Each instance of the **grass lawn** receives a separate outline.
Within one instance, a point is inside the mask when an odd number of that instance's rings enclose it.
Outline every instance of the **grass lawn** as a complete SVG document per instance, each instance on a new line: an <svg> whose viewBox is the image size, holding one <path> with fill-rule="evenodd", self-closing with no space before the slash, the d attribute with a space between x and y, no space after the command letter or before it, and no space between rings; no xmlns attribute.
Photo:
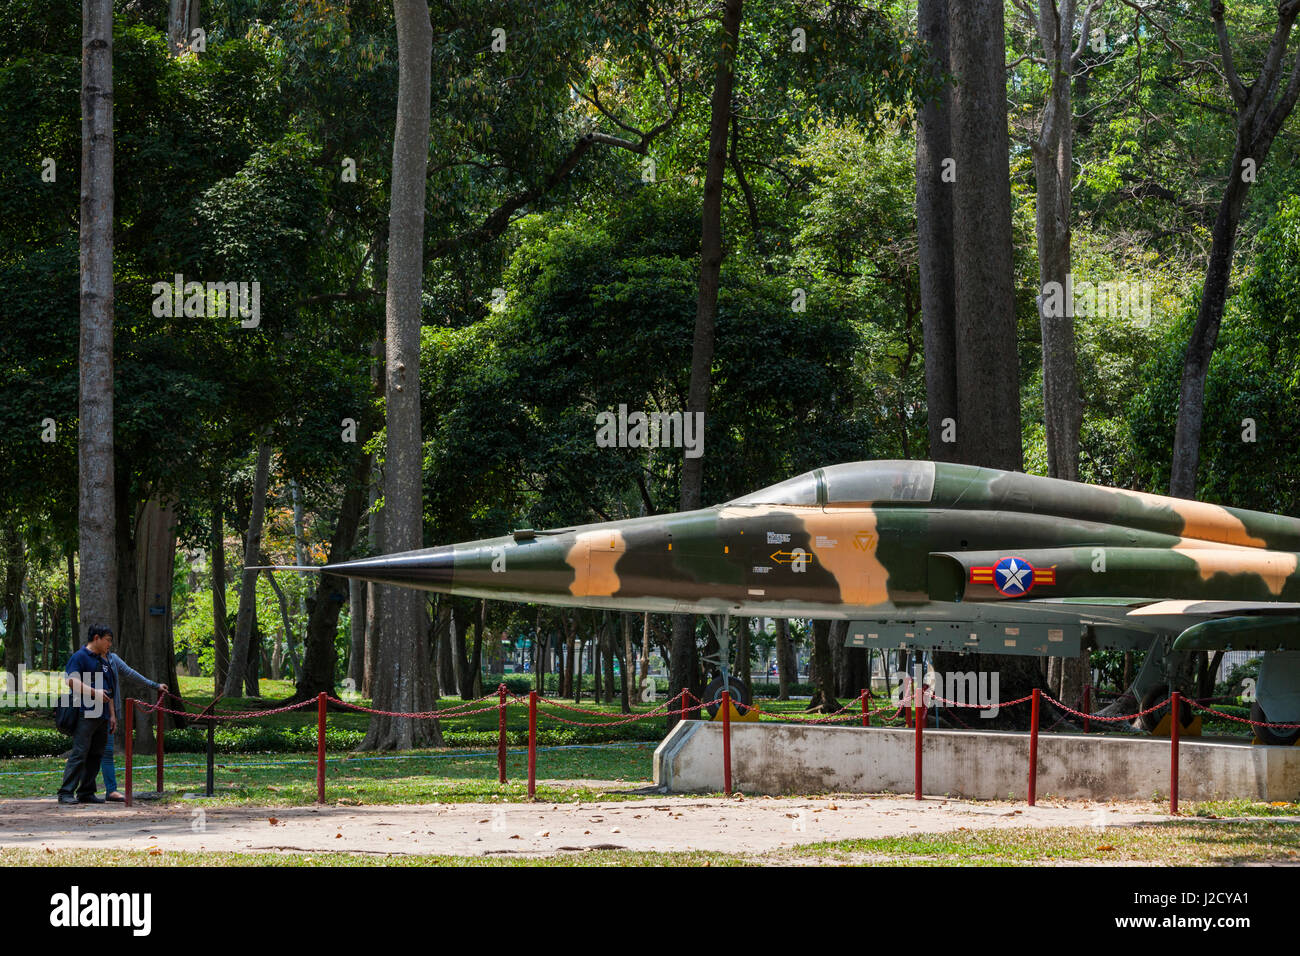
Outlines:
<svg viewBox="0 0 1300 956"><path fill-rule="evenodd" d="M498 784L496 753L422 750L395 754L337 755L326 759L326 799L368 804L452 801L526 801L527 752L511 751L507 758L508 784ZM599 781L595 786L538 784L538 798L552 802L621 798L615 791L645 786L652 776L653 742L538 749L538 780ZM215 797L200 804L295 805L316 801L315 755L272 754L268 755L219 755L214 775ZM56 789L64 762L56 758L27 758L0 762L0 798L51 796ZM207 771L201 754L174 754L166 756L165 799L174 801L187 792L202 793ZM155 790L155 767L152 757L142 757L133 770L136 792Z"/></svg>

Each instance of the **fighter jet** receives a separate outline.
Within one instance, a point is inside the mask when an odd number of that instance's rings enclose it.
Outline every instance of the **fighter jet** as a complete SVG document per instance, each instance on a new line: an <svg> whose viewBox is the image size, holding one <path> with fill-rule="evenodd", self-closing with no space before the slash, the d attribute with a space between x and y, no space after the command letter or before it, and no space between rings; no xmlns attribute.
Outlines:
<svg viewBox="0 0 1300 956"><path fill-rule="evenodd" d="M968 465L911 460L846 463L820 468L712 508L547 530L521 529L506 536L328 565L321 570L340 576L485 599L626 611L706 615L724 642L728 616L846 619L849 647L1070 657L1095 647L1148 651L1133 690L1145 707L1166 697L1171 654L1195 650L1238 649L1264 652L1256 688L1255 719L1300 723L1300 519ZM1295 744L1300 731L1258 729L1264 743Z"/></svg>

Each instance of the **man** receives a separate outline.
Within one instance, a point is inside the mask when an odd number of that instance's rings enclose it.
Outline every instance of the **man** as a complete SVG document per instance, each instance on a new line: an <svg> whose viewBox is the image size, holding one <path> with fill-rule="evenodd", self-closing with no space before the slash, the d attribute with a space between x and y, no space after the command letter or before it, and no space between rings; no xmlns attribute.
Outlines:
<svg viewBox="0 0 1300 956"><path fill-rule="evenodd" d="M111 641L111 629L101 625L91 625L86 644L70 658L65 670L66 680L72 695L72 704L81 711L73 737L73 745L58 793L59 804L104 803L106 799L95 794L95 783L108 735L116 729L114 701L116 694L116 674L106 658Z"/></svg>
<svg viewBox="0 0 1300 956"><path fill-rule="evenodd" d="M135 671L111 650L113 635L109 630L106 635L107 643L106 658L113 672L115 689L113 701L115 714L123 714L122 683L124 678L133 678L156 690L168 691L168 685L154 682ZM114 741L115 731L111 731L107 736L101 763L106 799L112 802L124 802L125 797L117 788L114 760Z"/></svg>

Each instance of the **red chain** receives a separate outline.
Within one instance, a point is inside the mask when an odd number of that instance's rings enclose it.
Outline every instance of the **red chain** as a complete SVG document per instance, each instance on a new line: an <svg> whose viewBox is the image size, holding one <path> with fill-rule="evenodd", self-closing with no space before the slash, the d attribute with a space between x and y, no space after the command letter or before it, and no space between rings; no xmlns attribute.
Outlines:
<svg viewBox="0 0 1300 956"><path fill-rule="evenodd" d="M1221 712L1208 707L1202 706L1189 699L1188 704L1194 709L1207 713L1214 714L1225 719L1242 723L1248 724L1254 727L1264 727L1276 729L1295 729L1300 728L1300 723L1278 723L1254 721Z"/></svg>
<svg viewBox="0 0 1300 956"><path fill-rule="evenodd" d="M269 710L200 715L187 711L167 708L158 703L150 704L143 701L137 701L138 706L146 712L160 712L196 720L233 720L271 715L288 712L310 706L316 703L313 698L299 703Z"/></svg>
<svg viewBox="0 0 1300 956"><path fill-rule="evenodd" d="M1041 694L1042 699L1047 700L1062 710L1079 717L1089 720L1106 721L1111 722L1130 721L1162 709L1168 705L1168 700L1156 704L1151 707L1131 715L1113 716L1100 716L1096 714L1087 714L1069 707L1047 694Z"/></svg>

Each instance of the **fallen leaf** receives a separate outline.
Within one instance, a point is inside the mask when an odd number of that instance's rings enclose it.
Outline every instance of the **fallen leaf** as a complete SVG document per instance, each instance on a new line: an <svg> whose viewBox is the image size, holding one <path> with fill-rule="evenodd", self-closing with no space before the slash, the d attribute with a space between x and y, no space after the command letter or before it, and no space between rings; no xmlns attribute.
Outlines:
<svg viewBox="0 0 1300 956"><path fill-rule="evenodd" d="M545 830L543 831L538 831L536 835L538 837L550 837L550 830Z"/></svg>
<svg viewBox="0 0 1300 956"><path fill-rule="evenodd" d="M1097 846L1096 850L1100 852L1107 851L1114 851L1116 848L1112 845L1105 845Z"/></svg>
<svg viewBox="0 0 1300 956"><path fill-rule="evenodd" d="M342 834L340 833L336 833L336 839L340 839L342 838Z"/></svg>
<svg viewBox="0 0 1300 956"><path fill-rule="evenodd" d="M512 835L508 838L513 839L521 839L521 836L517 834L513 835Z"/></svg>
<svg viewBox="0 0 1300 956"><path fill-rule="evenodd" d="M150 855L160 855L164 852L158 848L153 848L148 851Z"/></svg>
<svg viewBox="0 0 1300 956"><path fill-rule="evenodd" d="M268 821L270 825L274 826L278 825L280 821L274 817L268 817Z"/></svg>

